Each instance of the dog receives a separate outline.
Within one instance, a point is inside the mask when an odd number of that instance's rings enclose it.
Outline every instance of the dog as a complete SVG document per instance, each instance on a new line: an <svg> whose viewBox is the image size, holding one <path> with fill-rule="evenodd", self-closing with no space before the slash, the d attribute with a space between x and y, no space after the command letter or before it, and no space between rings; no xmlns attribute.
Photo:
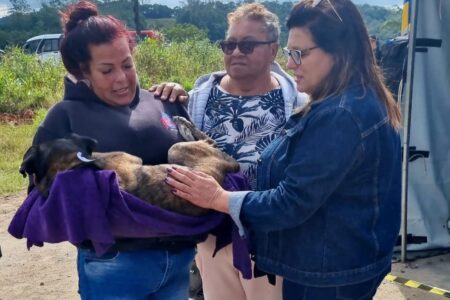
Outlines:
<svg viewBox="0 0 450 300"><path fill-rule="evenodd" d="M226 173L239 171L239 165L237 161L217 148L214 141L183 117L173 117L174 121L181 135L185 141L174 144L168 151L168 164L154 165L143 165L141 158L122 152L93 152L98 141L91 138L74 134L67 138L58 139L30 147L25 153L19 171L24 177L29 176L33 179L35 185L44 197L48 196L52 182L59 171L69 170L81 167L90 167L95 169L112 170L116 172L119 186L124 190L138 197L151 204L182 214L196 216L206 214L208 210L196 206L174 195L165 181L168 166L179 165L203 172L210 175L222 185Z"/></svg>

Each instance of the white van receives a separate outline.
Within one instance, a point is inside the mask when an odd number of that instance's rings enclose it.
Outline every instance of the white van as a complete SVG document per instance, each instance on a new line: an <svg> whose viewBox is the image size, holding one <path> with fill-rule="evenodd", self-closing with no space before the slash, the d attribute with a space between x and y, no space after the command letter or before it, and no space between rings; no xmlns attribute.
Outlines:
<svg viewBox="0 0 450 300"><path fill-rule="evenodd" d="M62 40L63 34L46 34L42 35L36 36L27 40L23 46L24 52L30 54L38 54L39 60L58 59L60 58L60 52L59 52L61 40Z"/></svg>

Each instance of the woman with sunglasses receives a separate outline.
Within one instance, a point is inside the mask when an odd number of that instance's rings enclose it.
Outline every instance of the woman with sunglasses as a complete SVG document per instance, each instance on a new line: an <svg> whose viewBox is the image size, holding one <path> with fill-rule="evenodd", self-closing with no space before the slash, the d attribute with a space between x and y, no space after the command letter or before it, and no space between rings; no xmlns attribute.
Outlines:
<svg viewBox="0 0 450 300"><path fill-rule="evenodd" d="M195 125L215 140L220 148L239 161L242 170L248 178L252 187L256 188L256 167L260 154L269 143L280 134L282 128L294 108L306 103L306 95L298 93L292 77L285 73L274 61L278 50L279 24L277 16L258 3L242 5L228 15L228 29L225 40L220 43L224 56L225 70L200 77L196 82L193 90L189 92L188 110ZM271 285L265 276L249 280L243 279L233 265L232 248L231 244L214 254L216 236L210 235L207 240L197 246L198 253L195 259L203 281L203 293L206 300L226 300L230 299L249 300L274 300L281 299L281 280L276 280L276 286ZM187 93L178 85L166 83L153 88L155 95L175 100L181 93L179 100L185 100Z"/></svg>
<svg viewBox="0 0 450 300"><path fill-rule="evenodd" d="M289 32L288 45L284 51L288 57L287 67L292 70L299 91L308 93L312 102L291 116L279 137L270 144L260 156L257 173L257 192L226 192L211 178L203 174L180 168L168 170L168 182L173 188L173 192L197 205L228 213L249 241L259 269L283 277L283 299L329 300L334 299L372 299L383 278L390 270L392 251L398 236L400 219L401 161L400 139L398 132L400 125L400 113L396 103L384 84L373 55L368 34L358 10L350 0L304 0L294 6L287 21Z"/></svg>

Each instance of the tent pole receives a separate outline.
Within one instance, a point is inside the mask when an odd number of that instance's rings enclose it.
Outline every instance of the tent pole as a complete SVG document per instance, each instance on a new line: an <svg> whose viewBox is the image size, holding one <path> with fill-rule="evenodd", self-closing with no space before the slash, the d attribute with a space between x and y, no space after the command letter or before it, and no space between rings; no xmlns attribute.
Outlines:
<svg viewBox="0 0 450 300"><path fill-rule="evenodd" d="M411 0L411 19L408 46L407 71L405 101L404 106L403 141L402 179L402 196L401 201L402 209L401 232L401 262L405 263L407 259L407 213L408 205L407 201L408 193L408 165L410 134L412 99L413 91L415 50L417 26L418 4L419 0Z"/></svg>

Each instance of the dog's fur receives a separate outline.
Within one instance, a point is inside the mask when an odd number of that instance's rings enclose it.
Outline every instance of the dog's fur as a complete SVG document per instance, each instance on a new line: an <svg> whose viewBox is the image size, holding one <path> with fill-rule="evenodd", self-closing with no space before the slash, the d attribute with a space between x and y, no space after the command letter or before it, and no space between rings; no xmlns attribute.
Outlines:
<svg viewBox="0 0 450 300"><path fill-rule="evenodd" d="M175 144L169 149L168 156L169 164L155 165L142 165L142 159L124 152L92 152L97 143L94 139L73 134L68 138L55 140L30 147L25 154L19 171L25 176L33 176L35 185L43 195L47 197L54 178L58 172L84 166L88 166L98 169L114 170L117 175L120 187L130 193L150 203L175 212L190 215L201 215L207 212L205 209L195 206L171 193L171 189L164 181L167 174L167 168L172 164L181 165L210 174L222 185L226 173L239 171L239 165L236 160L216 148L214 141L197 129L188 121L181 117L173 117L181 135L187 141ZM83 161L79 159L79 152L90 159Z"/></svg>

